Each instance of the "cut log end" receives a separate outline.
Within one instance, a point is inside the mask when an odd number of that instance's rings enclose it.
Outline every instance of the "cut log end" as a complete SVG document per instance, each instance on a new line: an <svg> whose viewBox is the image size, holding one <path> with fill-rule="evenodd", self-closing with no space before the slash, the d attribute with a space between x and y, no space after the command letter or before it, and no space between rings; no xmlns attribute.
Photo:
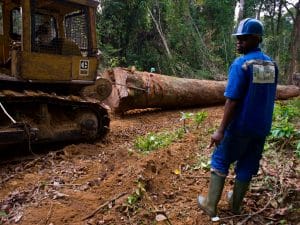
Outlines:
<svg viewBox="0 0 300 225"><path fill-rule="evenodd" d="M80 94L85 97L94 98L100 101L102 101L108 98L111 94L112 90L112 86L111 82L108 79L100 78L98 79L97 79L94 85L91 85L86 87L82 89Z"/></svg>

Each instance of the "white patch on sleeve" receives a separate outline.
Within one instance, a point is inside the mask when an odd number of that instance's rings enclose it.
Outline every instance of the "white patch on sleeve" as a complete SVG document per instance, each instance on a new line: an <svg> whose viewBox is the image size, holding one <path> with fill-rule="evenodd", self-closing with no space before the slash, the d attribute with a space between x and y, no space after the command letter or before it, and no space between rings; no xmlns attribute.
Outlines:
<svg viewBox="0 0 300 225"><path fill-rule="evenodd" d="M273 65L263 65L253 64L253 83L275 83L275 66Z"/></svg>

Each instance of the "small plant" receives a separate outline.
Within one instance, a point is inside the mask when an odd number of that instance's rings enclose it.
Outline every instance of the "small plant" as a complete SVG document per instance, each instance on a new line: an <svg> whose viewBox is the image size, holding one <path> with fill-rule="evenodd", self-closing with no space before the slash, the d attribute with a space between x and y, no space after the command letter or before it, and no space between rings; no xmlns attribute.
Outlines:
<svg viewBox="0 0 300 225"><path fill-rule="evenodd" d="M197 170L202 169L206 171L210 171L211 161L208 157L208 156L198 154L198 158L196 163L192 166L192 169Z"/></svg>
<svg viewBox="0 0 300 225"><path fill-rule="evenodd" d="M288 118L285 118L279 121L275 121L271 130L271 138L278 140L282 139L283 138L290 138L294 135L296 134L296 130L294 126L291 122L288 121Z"/></svg>
<svg viewBox="0 0 300 225"><path fill-rule="evenodd" d="M271 149L273 147L282 149L284 147L288 145L295 149L295 153L297 157L300 157L300 134L299 129L296 128L294 124L294 120L300 116L300 112L297 105L300 103L296 100L292 101L285 103L276 103L274 110L273 117L273 124L271 130L270 135L265 145L265 150Z"/></svg>
<svg viewBox="0 0 300 225"><path fill-rule="evenodd" d="M196 128L198 129L200 124L206 119L208 115L207 116L207 112L199 112L195 114L194 119L194 120L196 124Z"/></svg>
<svg viewBox="0 0 300 225"><path fill-rule="evenodd" d="M138 208L137 205L138 203L142 198L145 192L146 192L144 183L140 181L137 181L137 187L132 194L127 197L126 205L131 209L134 210L137 208Z"/></svg>
<svg viewBox="0 0 300 225"><path fill-rule="evenodd" d="M298 158L300 158L300 140L298 140L296 146L296 148L295 153Z"/></svg>
<svg viewBox="0 0 300 225"><path fill-rule="evenodd" d="M0 217L7 217L8 216L6 212L4 211L0 211Z"/></svg>
<svg viewBox="0 0 300 225"><path fill-rule="evenodd" d="M134 144L135 148L142 152L147 153L148 153L154 150L165 147L169 145L174 141L183 137L184 130L181 128L171 132L164 132L156 133L156 134L151 132L145 136L138 137L134 142Z"/></svg>
<svg viewBox="0 0 300 225"><path fill-rule="evenodd" d="M183 121L183 127L185 134L188 130L187 127L187 123L186 125L188 119L191 119L194 114L192 113L187 113L181 112L181 116L180 121Z"/></svg>

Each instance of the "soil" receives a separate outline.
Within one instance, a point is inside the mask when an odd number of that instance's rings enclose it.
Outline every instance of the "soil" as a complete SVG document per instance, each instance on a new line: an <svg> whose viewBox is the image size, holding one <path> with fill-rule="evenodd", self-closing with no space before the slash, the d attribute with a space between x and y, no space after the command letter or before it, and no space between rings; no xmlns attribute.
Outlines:
<svg viewBox="0 0 300 225"><path fill-rule="evenodd" d="M17 160L13 159L1 163L0 168L0 224L20 224L24 225L39 224L59 225L64 224L80 225L89 224L121 225L142 224L202 225L213 224L235 224L239 221L243 221L248 216L240 217L235 217L230 214L225 194L232 188L234 178L232 173L228 176L222 198L219 204L219 216L221 220L215 223L198 208L196 199L198 194L207 194L210 173L205 164L209 159L212 149L207 149L211 134L219 124L223 113L223 107L204 108L184 110L184 112L207 112L208 116L198 127L191 121L185 126L188 130L181 139L177 139L170 145L146 154L137 150L134 145L134 141L138 136L142 136L150 132L169 131L183 127L183 121L180 121L181 110L168 111L152 110L139 112L134 111L121 117L112 115L109 134L102 140L93 144L73 144L45 153L39 153L47 150L47 145L34 154ZM248 194L245 205L245 213L251 213L256 212L263 208L268 201L267 194L259 205L255 205ZM245 224L267 224L257 222L262 211L242 223ZM275 215L267 220L273 224L277 224L278 219ZM286 224L296 224L296 219L291 218Z"/></svg>

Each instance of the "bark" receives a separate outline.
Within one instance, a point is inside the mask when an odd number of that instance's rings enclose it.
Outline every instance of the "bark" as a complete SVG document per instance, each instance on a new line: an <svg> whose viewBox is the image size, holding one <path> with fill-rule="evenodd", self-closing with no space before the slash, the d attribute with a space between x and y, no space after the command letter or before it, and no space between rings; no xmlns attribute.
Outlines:
<svg viewBox="0 0 300 225"><path fill-rule="evenodd" d="M290 52L291 58L289 63L288 74L288 84L296 83L296 80L294 83L294 75L295 77L297 73L300 73L300 0L299 0L295 6L296 14L294 22L293 31L291 35Z"/></svg>
<svg viewBox="0 0 300 225"><path fill-rule="evenodd" d="M244 18L244 14L245 0L241 0L236 4L238 4L237 19L237 23L238 25L240 21Z"/></svg>
<svg viewBox="0 0 300 225"><path fill-rule="evenodd" d="M103 78L109 79L113 85L112 93L104 102L111 108L113 112L122 113L134 109L158 108L169 109L205 106L224 104L225 100L224 93L226 85L226 81L218 81L206 80L190 79L174 77L158 74L118 68L113 68L115 69L104 71ZM296 86L291 85L289 86L278 86L277 99L286 99L298 96L300 95L300 88Z"/></svg>
<svg viewBox="0 0 300 225"><path fill-rule="evenodd" d="M172 59L172 55L167 43L167 41L164 34L163 33L162 29L159 23L155 18L150 9L148 7L148 11L151 17L155 24L157 30L162 40L164 46L166 50L168 58L171 59Z"/></svg>

